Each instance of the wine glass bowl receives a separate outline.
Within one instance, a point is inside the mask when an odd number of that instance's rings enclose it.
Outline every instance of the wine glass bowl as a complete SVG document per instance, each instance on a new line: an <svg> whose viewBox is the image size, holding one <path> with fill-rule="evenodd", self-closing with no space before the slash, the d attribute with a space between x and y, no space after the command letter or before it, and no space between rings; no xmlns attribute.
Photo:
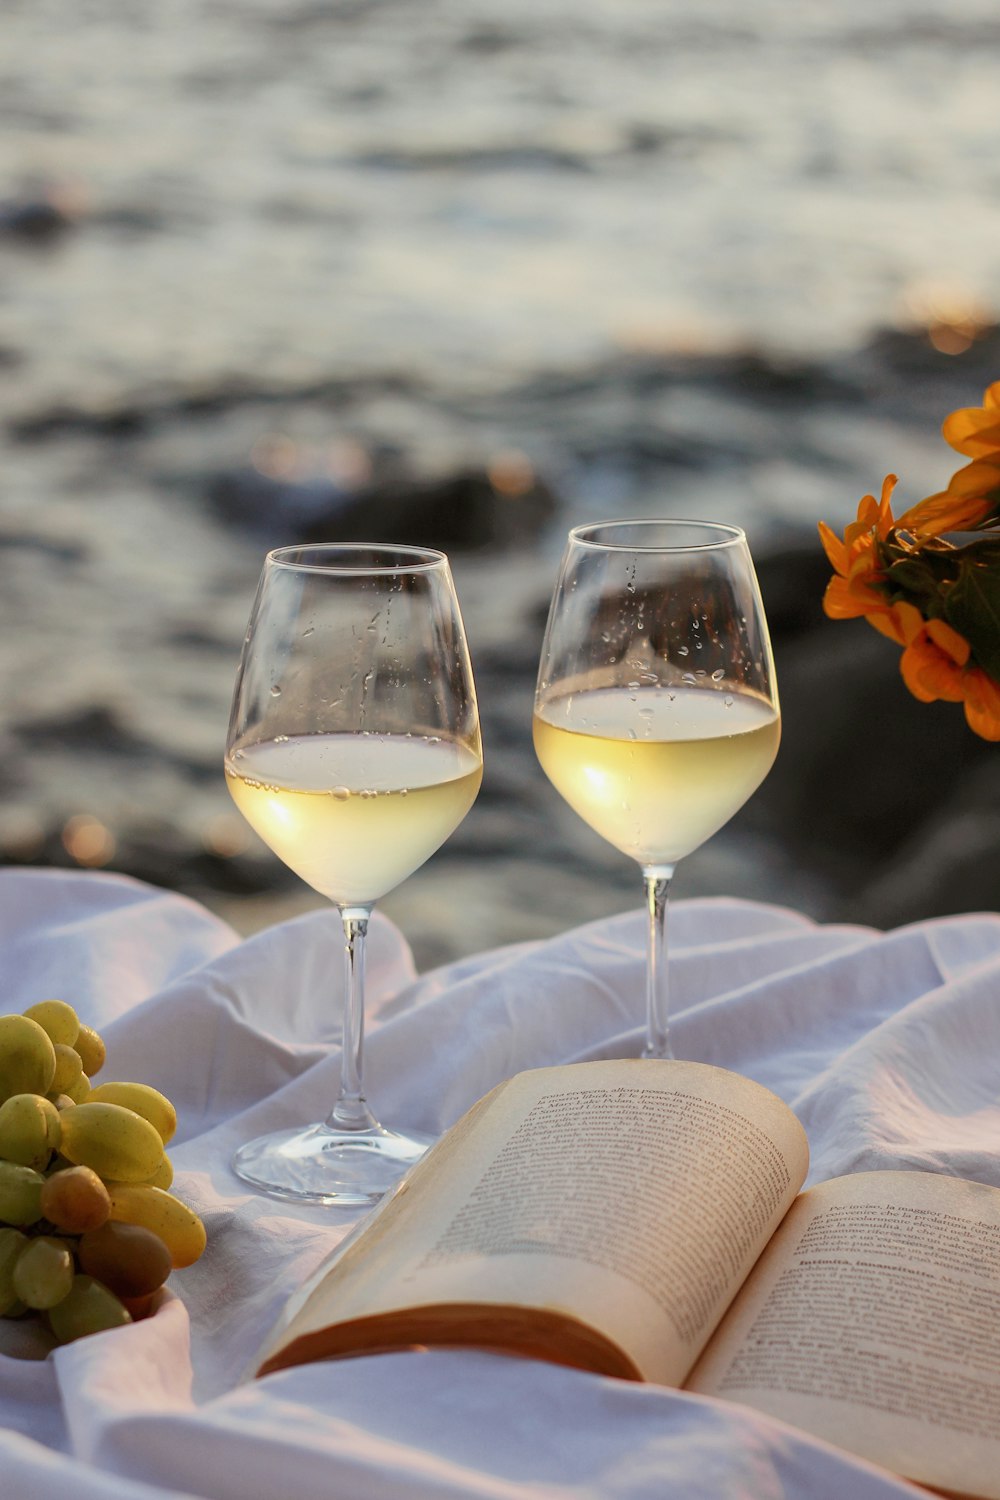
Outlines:
<svg viewBox="0 0 1000 1500"><path fill-rule="evenodd" d="M330 544L279 549L266 557L238 668L225 757L226 782L239 810L278 858L339 910L345 934L345 1008L340 1095L327 1119L306 1128L264 1136L241 1147L232 1163L238 1176L277 1197L341 1204L373 1202L425 1150L427 1141L384 1128L368 1108L362 1081L364 945L373 904L427 860L465 816L476 797L483 772L477 703L462 620L445 554L420 548Z"/></svg>
<svg viewBox="0 0 1000 1500"><path fill-rule="evenodd" d="M644 520L600 523L575 529L569 534L548 616L535 696L533 735L539 763L562 797L600 836L641 865L650 915L645 1056L668 1056L665 934L668 889L676 864L724 825L765 778L778 752L780 714L765 616L745 536L739 528L705 521Z"/></svg>

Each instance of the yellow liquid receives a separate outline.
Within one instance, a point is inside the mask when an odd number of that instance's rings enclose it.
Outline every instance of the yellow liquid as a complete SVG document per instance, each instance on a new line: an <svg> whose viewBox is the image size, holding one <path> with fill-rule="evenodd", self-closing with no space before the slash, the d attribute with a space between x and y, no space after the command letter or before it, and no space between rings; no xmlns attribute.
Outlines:
<svg viewBox="0 0 1000 1500"><path fill-rule="evenodd" d="M534 717L534 747L543 770L566 801L597 833L642 865L671 865L695 849L726 823L763 780L777 756L781 721L776 711L760 698L735 692L692 689L609 689L579 692L549 701Z"/></svg>
<svg viewBox="0 0 1000 1500"><path fill-rule="evenodd" d="M464 743L417 736L362 734L316 734L260 743L235 752L226 762L226 782L240 812L276 855L312 888L341 904L367 903L380 898L423 864L461 822L476 798L482 778L482 758Z"/></svg>

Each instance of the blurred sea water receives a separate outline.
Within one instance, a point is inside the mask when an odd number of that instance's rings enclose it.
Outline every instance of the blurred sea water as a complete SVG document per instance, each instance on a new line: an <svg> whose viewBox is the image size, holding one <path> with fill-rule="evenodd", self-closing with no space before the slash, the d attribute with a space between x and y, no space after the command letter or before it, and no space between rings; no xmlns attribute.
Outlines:
<svg viewBox="0 0 1000 1500"><path fill-rule="evenodd" d="M1000 294L1000 161L994 148L1000 19L992 0L793 3L789 0L513 0L501 9L478 0L175 0L157 7L124 7L111 0L7 0L0 22L0 386L4 443L0 514L0 746L0 856L7 860L104 865L180 885L246 929L311 903L246 836L222 786L221 753L235 662L263 550L309 525L336 529L336 501L370 503L373 525L386 482L420 487L485 474L497 511L519 514L494 545L459 546L454 557L487 723L488 776L480 802L448 847L389 903L426 963L636 904L635 873L572 821L533 765L528 720L541 622L565 527L603 513L710 514L746 525L756 554L808 555L820 515L840 525L890 468L914 498L939 486L956 465L936 430L949 405L974 404L990 378ZM836 915L853 877L809 861L759 817L719 836L679 879L679 891L760 894Z"/></svg>

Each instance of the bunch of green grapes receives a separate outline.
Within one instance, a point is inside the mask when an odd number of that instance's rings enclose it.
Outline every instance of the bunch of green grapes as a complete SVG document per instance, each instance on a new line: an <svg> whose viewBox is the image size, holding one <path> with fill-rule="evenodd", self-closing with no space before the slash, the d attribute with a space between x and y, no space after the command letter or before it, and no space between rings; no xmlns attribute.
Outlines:
<svg viewBox="0 0 1000 1500"><path fill-rule="evenodd" d="M105 1061L105 1042L64 1000L45 999L20 1014L0 1015L0 1317L42 1317L59 1343L128 1323L146 1315L171 1270L194 1263L206 1246L205 1228L194 1211L169 1191L173 1170L164 1148L176 1131L176 1111L164 1094L142 1083L91 1083Z"/></svg>

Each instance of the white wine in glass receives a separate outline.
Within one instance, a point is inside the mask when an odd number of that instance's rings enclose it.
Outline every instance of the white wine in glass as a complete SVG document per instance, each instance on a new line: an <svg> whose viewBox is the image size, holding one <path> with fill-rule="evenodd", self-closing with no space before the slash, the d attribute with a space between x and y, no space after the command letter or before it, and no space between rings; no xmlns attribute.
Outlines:
<svg viewBox="0 0 1000 1500"><path fill-rule="evenodd" d="M549 613L536 688L533 727L535 750L544 772L569 805L602 837L641 865L649 910L645 1057L670 1057L666 932L669 886L677 863L723 826L751 795L772 767L780 741L780 712L765 615L745 535L738 528L705 521L638 520L593 524L570 531Z"/></svg>
<svg viewBox="0 0 1000 1500"><path fill-rule="evenodd" d="M476 698L462 621L446 556L419 548L332 544L279 549L266 558L237 677L225 762L226 783L240 812L279 858L339 910L345 937L345 1002L340 1095L326 1121L257 1138L237 1150L233 1164L237 1175L261 1190L286 1199L348 1205L374 1202L425 1151L428 1141L382 1126L367 1105L362 1078L364 949L373 904L424 863L460 823L476 799L482 776L482 754Z"/></svg>

